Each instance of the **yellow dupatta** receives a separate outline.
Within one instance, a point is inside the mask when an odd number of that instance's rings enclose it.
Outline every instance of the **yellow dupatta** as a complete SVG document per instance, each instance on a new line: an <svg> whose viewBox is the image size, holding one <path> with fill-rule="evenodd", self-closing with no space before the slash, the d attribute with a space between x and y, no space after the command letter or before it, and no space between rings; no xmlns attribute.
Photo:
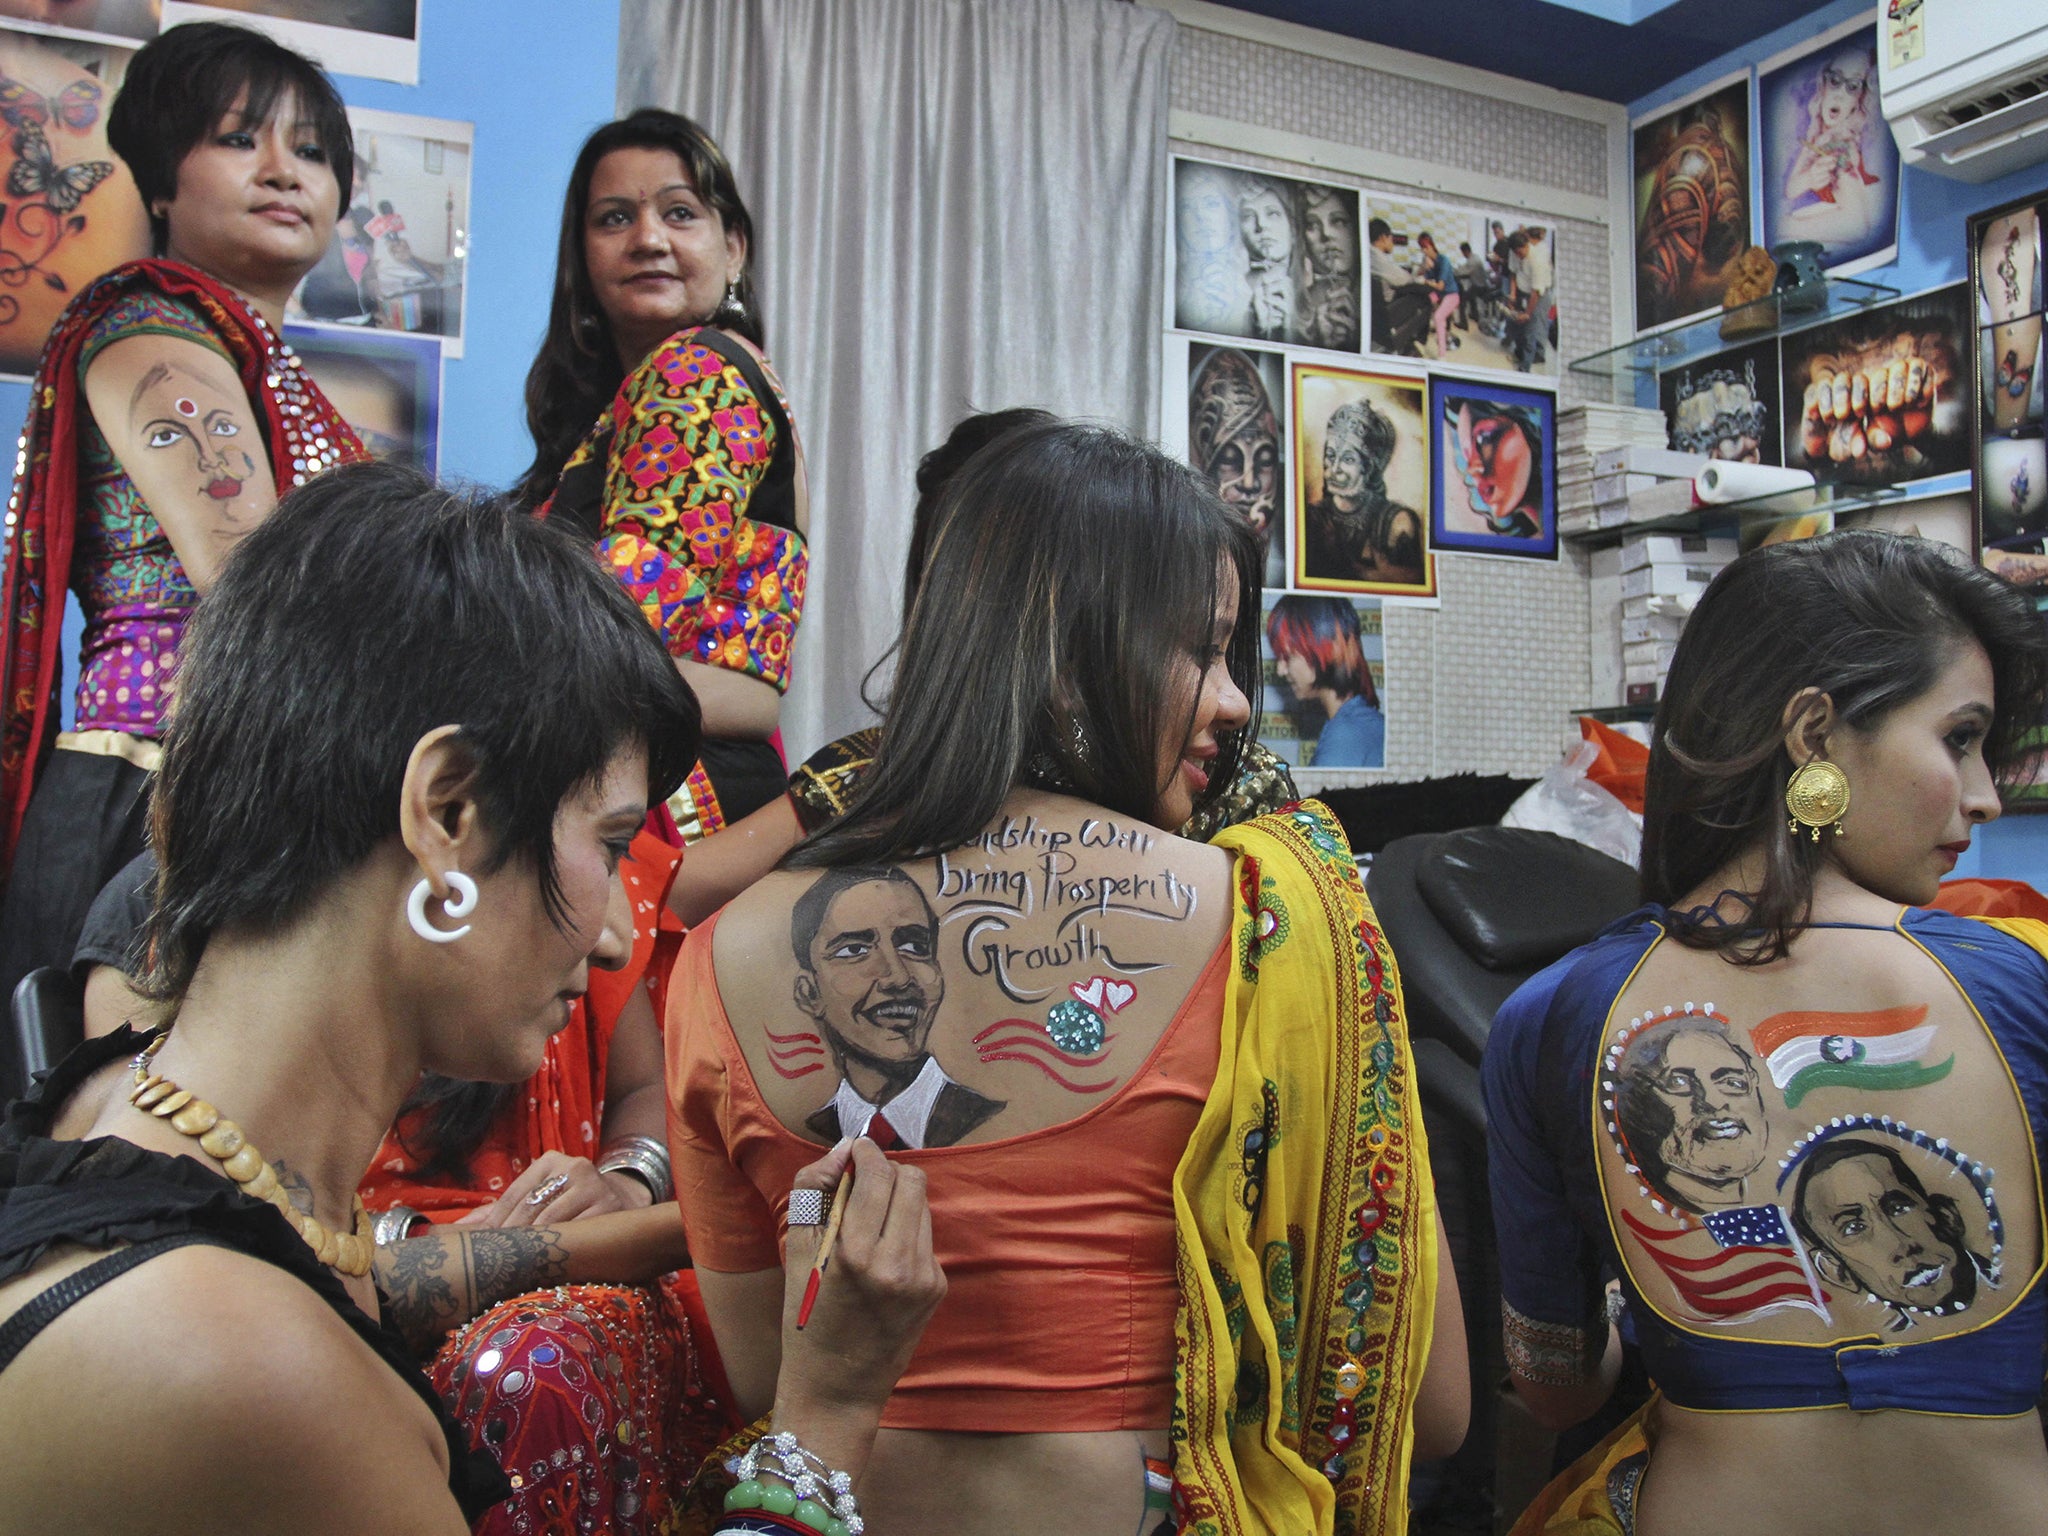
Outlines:
<svg viewBox="0 0 2048 1536"><path fill-rule="evenodd" d="M1233 940L1237 958L1225 990L1219 1072L1174 1180L1179 1279L1174 1440L1175 1497L1182 1530L1212 1536L1273 1532L1368 1536L1405 1531L1415 1397L1430 1344L1436 1279L1435 1205L1398 975L1337 820L1321 803L1310 801L1222 832L1214 843L1235 853Z"/></svg>

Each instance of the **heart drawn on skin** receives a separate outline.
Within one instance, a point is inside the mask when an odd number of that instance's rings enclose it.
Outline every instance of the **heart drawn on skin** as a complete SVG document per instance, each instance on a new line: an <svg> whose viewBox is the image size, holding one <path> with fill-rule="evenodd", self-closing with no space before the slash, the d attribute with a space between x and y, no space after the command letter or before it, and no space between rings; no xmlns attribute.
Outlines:
<svg viewBox="0 0 2048 1536"><path fill-rule="evenodd" d="M1112 1014L1119 1012L1135 998L1135 986L1131 983L1119 981L1107 981L1104 988L1105 1001L1108 1011Z"/></svg>
<svg viewBox="0 0 2048 1536"><path fill-rule="evenodd" d="M1103 1002L1105 978L1098 976L1092 978L1086 985L1070 983L1069 992L1077 1000L1084 1003L1091 1008L1100 1009Z"/></svg>

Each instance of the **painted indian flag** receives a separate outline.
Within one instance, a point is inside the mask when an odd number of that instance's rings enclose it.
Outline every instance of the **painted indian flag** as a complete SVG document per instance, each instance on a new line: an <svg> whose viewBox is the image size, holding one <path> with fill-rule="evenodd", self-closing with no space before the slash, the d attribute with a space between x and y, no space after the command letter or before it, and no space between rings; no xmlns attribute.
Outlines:
<svg viewBox="0 0 2048 1536"><path fill-rule="evenodd" d="M1779 1013L1763 1020L1750 1031L1752 1042L1789 1107L1795 1107L1809 1092L1828 1087L1891 1090L1911 1089L1937 1081L1949 1074L1954 1062L1953 1053L1930 1065L1938 1028L1925 1022L1928 1009L1924 1004L1864 1012L1803 1011Z"/></svg>

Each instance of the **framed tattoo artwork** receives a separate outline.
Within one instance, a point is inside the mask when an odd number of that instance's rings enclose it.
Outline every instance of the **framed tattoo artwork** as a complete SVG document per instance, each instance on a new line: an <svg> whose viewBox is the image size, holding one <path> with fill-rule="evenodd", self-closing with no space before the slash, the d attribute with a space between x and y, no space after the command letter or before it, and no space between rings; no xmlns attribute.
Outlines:
<svg viewBox="0 0 2048 1536"><path fill-rule="evenodd" d="M1179 329L1357 353L1360 349L1363 308L1360 286L1359 195L1356 189L1300 180L1256 169L1176 157L1173 163L1174 326Z"/></svg>
<svg viewBox="0 0 2048 1536"><path fill-rule="evenodd" d="M1187 345L1186 460L1214 485L1225 504L1244 515L1260 536L1264 554L1262 585L1285 586L1287 569L1284 505L1287 482L1287 459L1283 420L1285 393L1285 359L1279 352L1193 343Z"/></svg>
<svg viewBox="0 0 2048 1536"><path fill-rule="evenodd" d="M1759 67L1758 85L1761 243L1773 248L1783 242L1810 241L1821 245L1820 262L1826 271L1847 274L1890 263L1896 257L1901 167L1896 144L1879 108L1876 24L1857 18Z"/></svg>
<svg viewBox="0 0 2048 1536"><path fill-rule="evenodd" d="M1473 553L1553 560L1557 559L1555 398L1552 394L1432 375L1429 390L1429 419L1436 438L1432 455L1431 543L1439 553Z"/></svg>
<svg viewBox="0 0 2048 1536"><path fill-rule="evenodd" d="M1747 73L1710 87L1631 126L1633 143L1636 325L1642 331L1719 308L1729 280L1725 268L1751 243L1750 178L1750 82Z"/></svg>
<svg viewBox="0 0 2048 1536"><path fill-rule="evenodd" d="M1907 483L1964 470L1969 465L1970 411L1966 400L1970 344L1969 304L1966 285L1955 284L1857 311L1783 337L1780 343L1784 465L1811 471L1819 481L1872 486Z"/></svg>
<svg viewBox="0 0 2048 1536"><path fill-rule="evenodd" d="M1660 405L1666 421L1667 446L1677 451L1726 460L1777 466L1783 462L1783 436L1780 403L1781 372L1778 340L1774 337L1663 371L1658 376Z"/></svg>
<svg viewBox="0 0 2048 1536"><path fill-rule="evenodd" d="M1386 763L1386 683L1382 601L1376 597L1270 592L1264 593L1261 644L1263 691L1261 743L1296 769L1313 769L1318 774L1382 770Z"/></svg>
<svg viewBox="0 0 2048 1536"><path fill-rule="evenodd" d="M1982 562L2009 580L2048 593L2048 448L2044 448L2042 223L2048 218L2048 195L2038 193L2026 199L1982 212L1968 220L1973 384L1971 418L1976 538Z"/></svg>
<svg viewBox="0 0 2048 1536"><path fill-rule="evenodd" d="M31 376L55 319L74 295L98 276L151 250L148 220L128 168L110 151L105 118L121 84L132 49L0 27L0 183L8 189L0 199L0 375Z"/></svg>
<svg viewBox="0 0 2048 1536"><path fill-rule="evenodd" d="M131 49L156 37L161 27L160 0L0 0L0 23L55 36L111 43Z"/></svg>
<svg viewBox="0 0 2048 1536"><path fill-rule="evenodd" d="M1435 563L1429 540L1430 434L1425 417L1426 385L1421 378L1370 373L1298 362L1292 366L1295 490L1291 537L1297 587L1419 598L1436 597Z"/></svg>
<svg viewBox="0 0 2048 1536"><path fill-rule="evenodd" d="M436 337L368 329L350 330L287 326L286 338L298 352L305 367L375 458L416 467L430 475L437 474L443 372L441 341Z"/></svg>

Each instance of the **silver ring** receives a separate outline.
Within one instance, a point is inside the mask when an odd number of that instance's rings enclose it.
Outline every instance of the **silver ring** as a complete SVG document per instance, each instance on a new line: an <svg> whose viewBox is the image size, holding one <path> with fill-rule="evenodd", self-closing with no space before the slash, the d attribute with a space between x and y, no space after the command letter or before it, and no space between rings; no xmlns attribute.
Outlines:
<svg viewBox="0 0 2048 1536"><path fill-rule="evenodd" d="M790 1228L819 1226L824 1222L826 1210L825 1195L823 1191L811 1188L793 1188L789 1197L786 1224Z"/></svg>
<svg viewBox="0 0 2048 1536"><path fill-rule="evenodd" d="M537 1208L545 1205L567 1188L569 1181L567 1175L558 1174L546 1180L529 1193L524 1199L523 1204L528 1207Z"/></svg>

